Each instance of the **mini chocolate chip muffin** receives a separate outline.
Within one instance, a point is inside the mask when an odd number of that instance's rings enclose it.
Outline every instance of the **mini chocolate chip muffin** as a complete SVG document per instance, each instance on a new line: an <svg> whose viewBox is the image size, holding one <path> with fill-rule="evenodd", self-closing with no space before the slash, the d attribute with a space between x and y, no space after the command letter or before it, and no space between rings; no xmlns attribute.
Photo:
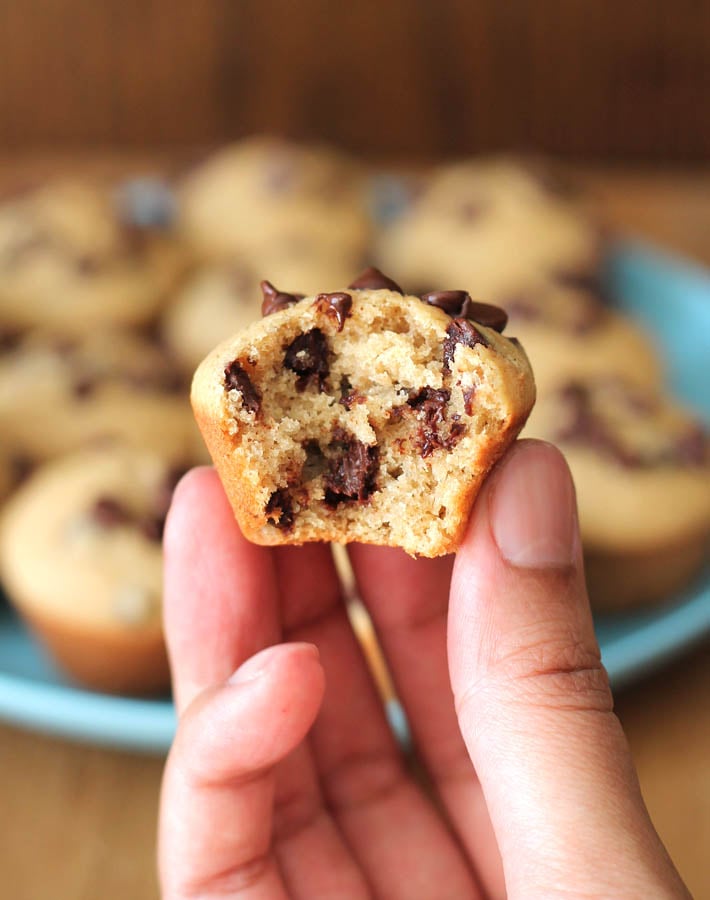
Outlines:
<svg viewBox="0 0 710 900"><path fill-rule="evenodd" d="M553 441L564 451L575 479L590 596L596 609L611 610L667 600L689 583L706 561L710 534L710 444L701 426L672 400L613 376L585 380L575 379L540 397L524 434Z"/></svg>
<svg viewBox="0 0 710 900"><path fill-rule="evenodd" d="M660 353L638 324L609 307L591 285L569 284L560 279L537 279L511 292L504 292L493 298L509 315L509 331L520 339L534 368L537 387L540 394L565 380L618 374L622 378L644 387L657 388L661 385L664 372Z"/></svg>
<svg viewBox="0 0 710 900"><path fill-rule="evenodd" d="M254 137L224 148L186 175L180 193L181 226L186 238L200 258L213 261L232 259L236 254L250 258L270 253L273 245L293 245L308 256L315 247L325 258L339 258L353 266L358 265L369 239L369 223L359 167L348 158L328 148L293 144L278 138Z"/></svg>
<svg viewBox="0 0 710 900"><path fill-rule="evenodd" d="M199 363L226 334L233 334L261 317L262 293L260 287L261 277L258 272L269 272L277 283L286 283L296 286L304 295L313 291L316 284L326 290L342 288L348 283L352 269L341 264L337 259L280 253L278 247L264 259L253 257L249 263L239 260L204 267L196 272L181 289L163 316L161 333L174 355L185 371L191 374Z"/></svg>
<svg viewBox="0 0 710 900"><path fill-rule="evenodd" d="M0 206L0 329L44 328L60 334L83 335L98 327L139 325L152 320L185 266L185 255L167 218L150 219L130 185L111 185L96 181L75 179L52 182L12 198Z"/></svg>
<svg viewBox="0 0 710 900"><path fill-rule="evenodd" d="M599 228L557 185L543 175L543 170L505 158L465 161L440 167L392 220L384 224L377 239L377 254L382 266L408 285L426 287L450 282L465 287L474 286L481 296L490 298L503 291L514 290L528 279L559 272L587 272L596 266L602 251Z"/></svg>
<svg viewBox="0 0 710 900"><path fill-rule="evenodd" d="M4 512L0 529L0 572L9 598L64 671L79 682L93 688L112 692L153 693L165 690L169 684L169 673L162 633L162 565L161 542L163 525L173 489L181 472L157 456L126 449L102 449L73 454L39 468L12 497Z"/></svg>
<svg viewBox="0 0 710 900"><path fill-rule="evenodd" d="M484 477L522 427L534 401L534 381L521 345L500 335L507 319L501 309L476 303L463 291L436 291L423 298L403 295L399 286L376 270L368 270L345 290L301 299L265 284L264 319L218 346L200 365L193 380L192 399L196 418L244 534L256 543L271 545L309 541L362 542L401 547L411 554L432 557L455 551L463 537L472 503Z"/></svg>
<svg viewBox="0 0 710 900"><path fill-rule="evenodd" d="M176 365L160 347L147 339L128 332L98 330L86 336L70 338L38 333L29 336L0 357L0 430L11 451L31 460L44 460L91 443L117 441L167 454L174 458L188 457L196 443L194 422L190 413L186 387Z"/></svg>

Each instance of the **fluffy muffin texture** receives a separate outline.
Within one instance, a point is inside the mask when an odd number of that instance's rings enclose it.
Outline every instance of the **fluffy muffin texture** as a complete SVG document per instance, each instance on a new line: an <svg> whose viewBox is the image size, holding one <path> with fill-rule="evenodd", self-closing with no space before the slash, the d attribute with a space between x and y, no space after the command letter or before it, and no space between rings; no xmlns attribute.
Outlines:
<svg viewBox="0 0 710 900"><path fill-rule="evenodd" d="M404 296L392 281L370 271L345 290L302 299L267 289L264 319L217 347L197 369L191 397L196 417L244 534L253 541L268 545L311 541L362 542L403 547L409 554L436 556L455 551L463 536L470 509L484 476L522 427L534 401L534 382L527 358L519 345L497 333L506 324L503 311L473 303L463 291L439 292L424 302L419 297Z"/></svg>

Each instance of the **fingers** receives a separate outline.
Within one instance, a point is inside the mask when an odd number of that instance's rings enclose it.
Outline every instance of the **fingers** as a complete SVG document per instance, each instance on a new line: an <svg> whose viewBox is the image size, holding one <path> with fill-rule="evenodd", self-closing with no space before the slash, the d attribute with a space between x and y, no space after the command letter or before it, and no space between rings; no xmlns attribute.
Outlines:
<svg viewBox="0 0 710 900"><path fill-rule="evenodd" d="M251 658L228 681L199 695L184 711L168 761L163 783L159 862L163 900L233 896L253 900L277 900L289 897L270 853L274 783L273 768L301 742L316 716L324 691L324 678L316 648L305 643L272 647Z"/></svg>
<svg viewBox="0 0 710 900"><path fill-rule="evenodd" d="M368 879L375 896L396 900L414 900L442 896L442 885L446 885L444 895L459 898L478 897L478 891L460 850L427 800L406 773L398 746L390 731L376 689L346 615L328 546L310 545L300 549L280 548L275 555L282 592L284 630L290 639L310 641L318 645L327 681L323 705L309 738L327 804Z"/></svg>
<svg viewBox="0 0 710 900"><path fill-rule="evenodd" d="M487 896L500 897L505 894L501 862L481 789L459 729L450 682L446 646L447 614L453 559L414 560L400 550L351 544L348 550L355 572L360 595L371 615L400 699L405 709L418 752L432 779L460 840L469 854Z"/></svg>
<svg viewBox="0 0 710 900"><path fill-rule="evenodd" d="M237 525L216 473L211 468L201 467L188 472L176 489L165 530L164 622L173 678L173 687L178 710L185 708L194 696L206 687L221 683L247 658L279 638L277 589L270 552L245 540Z"/></svg>
<svg viewBox="0 0 710 900"><path fill-rule="evenodd" d="M272 551L247 542L242 536L217 477L212 469L202 468L188 473L175 491L165 535L165 623L178 711L184 710L196 694L211 686L222 684L240 664L258 650L281 639L278 587L275 578ZM347 896L349 900L367 896L367 886L329 815L325 814L317 774L307 746L299 746L277 768L269 801L274 803L274 817L268 816L269 829L273 823L274 855L281 870L290 897ZM165 815L173 815L168 804L164 806Z"/></svg>
<svg viewBox="0 0 710 900"><path fill-rule="evenodd" d="M611 693L601 662L585 590L573 484L563 458L555 448L537 441L520 441L479 495L466 538L455 565L449 620L449 646L451 675L461 729L484 791L503 859L509 897L566 895L685 896L683 888L648 819L620 724L613 714Z"/></svg>

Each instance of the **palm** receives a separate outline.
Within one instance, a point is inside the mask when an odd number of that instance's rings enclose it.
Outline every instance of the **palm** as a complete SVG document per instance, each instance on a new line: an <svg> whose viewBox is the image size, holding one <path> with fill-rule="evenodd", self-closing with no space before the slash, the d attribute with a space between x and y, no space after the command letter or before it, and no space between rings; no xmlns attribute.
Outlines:
<svg viewBox="0 0 710 900"><path fill-rule="evenodd" d="M248 544L240 535L214 473L203 469L173 521L175 551L168 564L166 620L178 706L183 709L204 690L223 683L245 660L264 647L283 641L307 641L318 645L325 674L325 692L314 726L286 758L245 782L221 760L235 758L235 742L268 741L278 709L268 708L269 723L253 716L249 734L218 736L232 748L197 742L190 776L202 791L200 803L163 818L163 881L169 897L232 895L265 898L369 897L373 894L390 898L472 897L503 894L503 875L484 800L458 727L450 685L446 653L446 613L451 572L451 560L413 561L398 551L357 546L350 553L361 596L370 610L422 759L441 802L439 811L408 774L401 752L388 727L376 689L351 628L328 547L319 545L271 550ZM310 714L306 698L301 733L305 733L320 699L321 686L314 683Z"/></svg>

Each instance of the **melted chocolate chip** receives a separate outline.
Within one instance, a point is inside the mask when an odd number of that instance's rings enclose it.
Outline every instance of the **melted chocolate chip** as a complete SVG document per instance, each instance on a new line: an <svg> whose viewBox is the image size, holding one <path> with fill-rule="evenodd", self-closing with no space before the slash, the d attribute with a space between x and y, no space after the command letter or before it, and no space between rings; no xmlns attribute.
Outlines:
<svg viewBox="0 0 710 900"><path fill-rule="evenodd" d="M265 508L265 512L268 522L279 529L286 530L290 530L293 525L295 517L291 498L285 489L279 489L272 493Z"/></svg>
<svg viewBox="0 0 710 900"><path fill-rule="evenodd" d="M21 336L19 331L8 329L0 330L0 353L10 352L16 348L20 342Z"/></svg>
<svg viewBox="0 0 710 900"><path fill-rule="evenodd" d="M99 274L105 267L105 261L97 256L89 254L84 254L75 258L74 263L77 272L82 276L88 277Z"/></svg>
<svg viewBox="0 0 710 900"><path fill-rule="evenodd" d="M314 305L318 311L327 315L335 319L338 332L342 331L346 318L350 315L350 311L352 306L352 298L348 293L342 292L336 292L332 293L325 293L317 295Z"/></svg>
<svg viewBox="0 0 710 900"><path fill-rule="evenodd" d="M460 290L447 290L445 291L433 291L422 295L421 298L425 303L436 307L453 316L460 316L462 313L462 309L466 301L470 300L470 296L466 291Z"/></svg>
<svg viewBox="0 0 710 900"><path fill-rule="evenodd" d="M336 450L336 454L330 461L329 467L324 479L326 505L334 507L344 502L364 502L377 489L376 482L379 465L379 450L377 446L368 446L341 428L335 428L331 448Z"/></svg>
<svg viewBox="0 0 710 900"><path fill-rule="evenodd" d="M462 306L460 315L465 318L474 320L483 326L488 327L497 332L502 333L508 321L508 314L502 309L494 305L476 302L475 303L468 295Z"/></svg>
<svg viewBox="0 0 710 900"><path fill-rule="evenodd" d="M368 267L350 284L348 285L348 289L357 290L375 290L386 289L400 294L404 294L403 290L395 281L391 279L375 267Z"/></svg>
<svg viewBox="0 0 710 900"><path fill-rule="evenodd" d="M294 304L304 297L304 294L282 292L277 289L267 280L263 280L260 284L263 296L261 311L262 316L267 316Z"/></svg>
<svg viewBox="0 0 710 900"><path fill-rule="evenodd" d="M345 407L349 411L355 403L360 403L365 402L365 397L353 388L347 376L342 376L340 383L340 398L339 403Z"/></svg>
<svg viewBox="0 0 710 900"><path fill-rule="evenodd" d="M137 525L144 537L153 542L161 542L163 537L166 516L146 516L138 521Z"/></svg>
<svg viewBox="0 0 710 900"><path fill-rule="evenodd" d="M624 467L638 467L644 462L639 455L626 447L620 442L607 425L595 412L592 406L591 392L587 387L579 383L570 383L561 390L560 395L563 401L571 407L572 415L570 423L565 427L558 430L555 439L561 442L583 444L594 449L600 453L611 458Z"/></svg>
<svg viewBox="0 0 710 900"><path fill-rule="evenodd" d="M417 437L417 443L421 456L425 458L432 454L436 449L451 449L464 433L466 427L456 421L450 426L447 433L445 426L450 395L450 391L446 389L434 389L427 386L409 396L407 404L410 408L416 411L421 422Z"/></svg>
<svg viewBox="0 0 710 900"><path fill-rule="evenodd" d="M454 358L456 347L459 344L472 348L479 344L484 346L488 346L487 342L481 334L469 320L461 318L455 318L450 324L446 331L446 337L443 343L443 366L445 371L448 371Z"/></svg>
<svg viewBox="0 0 710 900"><path fill-rule="evenodd" d="M700 425L695 425L684 435L676 441L674 448L674 455L677 461L682 464L691 465L704 465L708 460L709 441L707 436Z"/></svg>
<svg viewBox="0 0 710 900"><path fill-rule="evenodd" d="M89 376L85 376L74 381L72 388L72 392L75 397L80 400L86 399L94 393L97 386L96 379Z"/></svg>
<svg viewBox="0 0 710 900"><path fill-rule="evenodd" d="M473 403L476 390L474 386L463 390L464 409L467 415L473 415L474 403Z"/></svg>
<svg viewBox="0 0 710 900"><path fill-rule="evenodd" d="M465 224L469 224L481 218L485 211L486 205L482 202L478 202L470 200L459 205L457 211L459 219Z"/></svg>
<svg viewBox="0 0 710 900"><path fill-rule="evenodd" d="M91 515L94 521L103 528L112 528L129 522L131 517L123 505L115 498L105 496L97 499L91 511Z"/></svg>
<svg viewBox="0 0 710 900"><path fill-rule="evenodd" d="M322 330L315 328L297 337L288 347L284 357L284 366L295 373L297 377L296 385L299 392L303 391L311 384L315 384L319 392L323 391L325 383L329 373L328 356L328 345Z"/></svg>
<svg viewBox="0 0 710 900"><path fill-rule="evenodd" d="M243 406L246 410L255 414L259 412L261 405L261 397L257 389L250 380L249 376L239 361L237 359L225 368L225 386L227 390L236 390L241 393Z"/></svg>

